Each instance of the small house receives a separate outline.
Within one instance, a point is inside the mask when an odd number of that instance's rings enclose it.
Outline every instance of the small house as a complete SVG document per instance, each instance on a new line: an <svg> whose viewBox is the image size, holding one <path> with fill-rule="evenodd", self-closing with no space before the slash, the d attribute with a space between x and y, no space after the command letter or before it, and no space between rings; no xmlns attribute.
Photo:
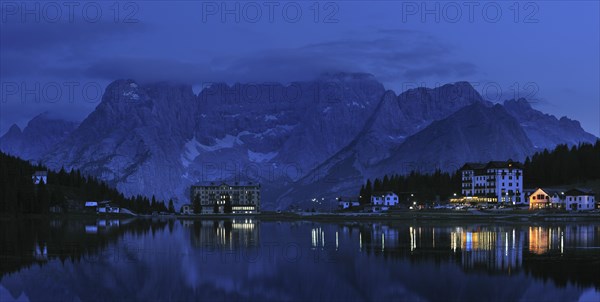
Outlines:
<svg viewBox="0 0 600 302"><path fill-rule="evenodd" d="M342 196L337 198L338 202L338 207L343 210L343 209L347 209L352 207L356 207L360 206L359 199L358 197L346 197Z"/></svg>
<svg viewBox="0 0 600 302"><path fill-rule="evenodd" d="M91 207L95 208L98 207L98 202L94 201L86 201L85 203L85 207L88 208L93 208Z"/></svg>
<svg viewBox="0 0 600 302"><path fill-rule="evenodd" d="M116 207L113 207L109 205L103 205L97 208L98 209L97 212L103 214L113 214L120 213L120 208Z"/></svg>
<svg viewBox="0 0 600 302"><path fill-rule="evenodd" d="M371 204L377 206L394 206L398 205L399 201L398 195L393 192L376 192L372 194L371 199Z"/></svg>
<svg viewBox="0 0 600 302"><path fill-rule="evenodd" d="M565 192L566 200L566 210L571 211L584 211L593 210L595 207L595 199L594 192L584 189L572 189Z"/></svg>
<svg viewBox="0 0 600 302"><path fill-rule="evenodd" d="M565 209L565 194L564 190L556 189L539 188L529 195L529 210L542 209Z"/></svg>
<svg viewBox="0 0 600 302"><path fill-rule="evenodd" d="M32 179L33 183L37 185L43 182L45 184L47 184L47 180L48 172L46 171L37 171L32 175Z"/></svg>
<svg viewBox="0 0 600 302"><path fill-rule="evenodd" d="M98 202L94 201L86 201L84 205L84 211L90 213L97 213L98 209Z"/></svg>
<svg viewBox="0 0 600 302"><path fill-rule="evenodd" d="M193 208L191 204L185 204L181 206L180 213L184 215L188 215L193 214Z"/></svg>

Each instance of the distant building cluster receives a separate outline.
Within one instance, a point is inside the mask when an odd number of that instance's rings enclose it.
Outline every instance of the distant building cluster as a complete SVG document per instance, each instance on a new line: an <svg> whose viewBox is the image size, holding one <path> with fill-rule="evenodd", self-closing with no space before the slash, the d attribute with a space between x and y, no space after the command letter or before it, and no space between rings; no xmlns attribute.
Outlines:
<svg viewBox="0 0 600 302"><path fill-rule="evenodd" d="M509 161L493 161L486 163L467 163L460 169L461 175L461 195L450 199L451 203L475 204L482 203L502 205L529 205L530 210L549 209L560 209L570 211L580 211L593 210L596 206L595 195L593 191L586 189L572 189L568 190L562 189L538 188L534 190L523 190L523 169L521 163Z"/></svg>
<svg viewBox="0 0 600 302"><path fill-rule="evenodd" d="M358 207L360 206L359 197L360 196L356 196L350 197L342 196L337 198L338 204L339 209L343 210L346 209Z"/></svg>
<svg viewBox="0 0 600 302"><path fill-rule="evenodd" d="M84 205L84 207L85 211L89 213L108 214L114 214L121 213L121 209L119 207L111 206L110 201L86 201Z"/></svg>
<svg viewBox="0 0 600 302"><path fill-rule="evenodd" d="M371 195L369 204L362 207L362 209L371 212L380 212L387 211L391 208L399 205L399 198L397 194L388 190L387 192L375 192ZM342 197L337 197L338 203L338 207L342 210L356 208L360 207L359 196L353 197Z"/></svg>
<svg viewBox="0 0 600 302"><path fill-rule="evenodd" d="M387 192L374 192L371 197L371 210L374 212L388 211L392 207L399 205L399 199L398 195L393 192L389 191Z"/></svg>
<svg viewBox="0 0 600 302"><path fill-rule="evenodd" d="M580 211L591 210L595 208L595 197L593 192L585 189L557 190L558 189L537 188L529 197L529 208L533 210L538 209L561 209L569 211Z"/></svg>
<svg viewBox="0 0 600 302"><path fill-rule="evenodd" d="M209 183L201 185L191 186L191 198L192 204L182 208L182 211L194 211L194 207L200 207L195 213L206 214L219 214L223 213L240 214L245 214L258 213L260 210L260 184L236 182L232 184L223 183L218 184L216 183Z"/></svg>

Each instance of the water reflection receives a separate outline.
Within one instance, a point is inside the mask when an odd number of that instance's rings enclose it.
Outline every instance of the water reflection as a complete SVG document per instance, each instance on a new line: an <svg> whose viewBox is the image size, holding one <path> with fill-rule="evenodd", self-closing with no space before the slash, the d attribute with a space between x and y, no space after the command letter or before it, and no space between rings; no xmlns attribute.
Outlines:
<svg viewBox="0 0 600 302"><path fill-rule="evenodd" d="M445 227L418 226L414 225L404 226L400 225L392 229L381 224L374 224L367 227L361 226L359 236L361 251L371 254L395 257L404 257L415 261L422 258L440 260L459 263L464 271L486 271L490 273L514 273L523 268L528 272L546 279L552 279L559 285L564 285L570 281L580 285L600 287L600 226L596 224L584 225L493 226L485 225Z"/></svg>
<svg viewBox="0 0 600 302"><path fill-rule="evenodd" d="M23 293L34 300L47 298L43 292L49 285L39 280L40 276L49 276L60 281L63 291L52 299L110 300L117 299L189 300L206 299L241 300L390 300L502 300L535 299L576 300L591 288L600 289L600 223L579 224L561 223L535 225L384 222L324 223L295 221L291 222L268 222L252 219L189 220L107 219L46 220L29 220L1 221L0 284L9 290L14 299Z"/></svg>
<svg viewBox="0 0 600 302"><path fill-rule="evenodd" d="M259 245L259 224L255 219L245 219L219 220L197 220L185 223L184 226L191 229L191 241L193 246L198 247L204 247L226 249L233 249L246 248Z"/></svg>
<svg viewBox="0 0 600 302"><path fill-rule="evenodd" d="M34 263L41 264L53 259L79 261L83 258L93 256L101 252L111 243L128 233L135 233L140 235L163 228L166 223L147 220L109 220L92 218L75 220L59 219L4 220L0 220L0 229L2 233L0 241L0 277L5 274L16 271L24 267L28 267Z"/></svg>

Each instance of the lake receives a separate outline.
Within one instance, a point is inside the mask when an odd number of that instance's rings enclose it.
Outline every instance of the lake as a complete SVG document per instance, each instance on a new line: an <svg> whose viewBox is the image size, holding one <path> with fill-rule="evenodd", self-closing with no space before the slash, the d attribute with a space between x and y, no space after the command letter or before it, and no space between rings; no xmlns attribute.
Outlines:
<svg viewBox="0 0 600 302"><path fill-rule="evenodd" d="M142 219L98 219L94 217L73 219L38 219L0 220L1 243L0 262L0 301L102 300L115 301L147 300L304 301L308 300L343 301L600 301L600 223L483 223L394 221L352 222L272 221L247 218L212 220Z"/></svg>

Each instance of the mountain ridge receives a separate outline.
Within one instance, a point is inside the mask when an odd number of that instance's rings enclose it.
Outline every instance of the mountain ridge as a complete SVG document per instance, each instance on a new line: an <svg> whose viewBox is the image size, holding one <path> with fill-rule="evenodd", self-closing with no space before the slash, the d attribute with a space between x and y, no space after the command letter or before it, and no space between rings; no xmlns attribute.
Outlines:
<svg viewBox="0 0 600 302"><path fill-rule="evenodd" d="M532 108L526 100L508 100L499 105L484 100L469 82L462 81L431 88L420 87L407 90L398 95L384 88L371 74L335 73L310 81L288 83L236 84L214 83L194 94L191 86L165 82L140 84L130 79L116 80L107 87L100 103L90 115L36 159L53 168L76 168L100 178L128 195L140 194L153 195L166 200L174 196L178 205L188 202L189 186L199 181L219 180L224 181L247 180L263 182L265 208L283 208L299 203L305 203L312 195L356 192L365 178L378 176L391 168L408 173L411 167L389 163L399 161L397 154L418 154L435 159L445 154L440 150L428 153L422 142L428 140L426 133L433 133L431 127L461 130L446 119L471 105L479 121L498 133L494 139L510 141L510 135L518 136L514 156L536 151L540 146L596 140L594 136L583 131L577 121L546 115ZM468 139L470 133L478 133L473 125L457 138L477 151L477 143ZM20 129L12 127L0 140L3 150L12 137L19 136ZM530 122L530 117L543 117L547 125L541 128ZM488 122L487 118L504 120L506 125ZM487 157L512 155L498 152ZM421 149L409 151L411 143ZM563 138L551 134L559 130ZM414 160L428 162L411 155Z"/></svg>

